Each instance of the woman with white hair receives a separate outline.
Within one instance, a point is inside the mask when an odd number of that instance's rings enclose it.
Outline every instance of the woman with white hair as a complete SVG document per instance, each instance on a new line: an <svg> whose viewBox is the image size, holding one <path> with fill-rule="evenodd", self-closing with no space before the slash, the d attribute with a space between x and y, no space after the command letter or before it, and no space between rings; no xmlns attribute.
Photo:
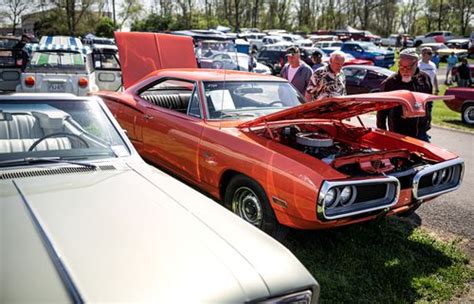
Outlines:
<svg viewBox="0 0 474 304"><path fill-rule="evenodd" d="M342 68L345 61L345 54L340 51L331 52L329 64L318 69L314 72L310 80L306 93L306 99L309 101L315 101L327 97L332 97L346 95L345 78Z"/></svg>

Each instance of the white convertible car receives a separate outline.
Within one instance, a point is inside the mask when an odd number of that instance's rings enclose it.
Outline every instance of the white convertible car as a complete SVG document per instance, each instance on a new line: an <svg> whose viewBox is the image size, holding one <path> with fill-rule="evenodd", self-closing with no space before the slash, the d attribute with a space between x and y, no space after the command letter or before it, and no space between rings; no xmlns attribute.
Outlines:
<svg viewBox="0 0 474 304"><path fill-rule="evenodd" d="M305 268L287 249L265 234L199 193L158 170L149 166L140 158L111 114L99 99L73 96L68 94L22 94L11 96L0 96L0 105L0 303L84 303L140 303L241 303L245 302L284 303L317 303L319 295L319 286Z"/></svg>

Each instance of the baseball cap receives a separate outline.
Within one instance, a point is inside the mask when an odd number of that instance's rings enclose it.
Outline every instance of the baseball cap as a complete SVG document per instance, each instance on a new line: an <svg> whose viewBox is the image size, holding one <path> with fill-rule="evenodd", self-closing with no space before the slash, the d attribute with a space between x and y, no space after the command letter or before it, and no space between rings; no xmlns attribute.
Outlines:
<svg viewBox="0 0 474 304"><path fill-rule="evenodd" d="M285 56L293 55L298 53L300 52L298 47L294 46L293 46L286 48L286 54Z"/></svg>
<svg viewBox="0 0 474 304"><path fill-rule="evenodd" d="M400 59L405 58L403 59L419 60L419 56L416 52L416 49L412 48L408 48L401 51L399 57Z"/></svg>

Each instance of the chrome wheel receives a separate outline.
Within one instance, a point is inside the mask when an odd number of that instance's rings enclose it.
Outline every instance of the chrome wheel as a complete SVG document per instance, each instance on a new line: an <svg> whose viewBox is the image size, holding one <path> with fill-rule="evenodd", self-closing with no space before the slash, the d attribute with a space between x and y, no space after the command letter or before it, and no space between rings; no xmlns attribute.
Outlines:
<svg viewBox="0 0 474 304"><path fill-rule="evenodd" d="M468 124L474 124L474 104L469 104L471 105L467 105L463 110L463 114L462 112L463 117L463 121L467 123Z"/></svg>
<svg viewBox="0 0 474 304"><path fill-rule="evenodd" d="M232 199L232 211L240 217L252 224L258 227L261 227L263 218L263 212L261 203L258 197L255 192L251 189L247 187L239 187L234 193Z"/></svg>

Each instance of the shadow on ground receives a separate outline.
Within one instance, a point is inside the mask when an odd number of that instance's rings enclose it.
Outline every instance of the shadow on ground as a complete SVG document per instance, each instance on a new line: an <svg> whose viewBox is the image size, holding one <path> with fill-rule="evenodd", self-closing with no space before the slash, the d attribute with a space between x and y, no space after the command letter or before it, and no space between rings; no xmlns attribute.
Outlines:
<svg viewBox="0 0 474 304"><path fill-rule="evenodd" d="M404 220L395 217L369 223L349 226L334 230L318 231L291 231L284 243L300 260L321 284L321 303L412 303L418 301L447 301L465 289L465 283L474 278L473 270L467 268L468 260L454 245L436 241L426 233L415 227L422 222Z"/></svg>
<svg viewBox="0 0 474 304"><path fill-rule="evenodd" d="M468 129L473 130L474 130L474 125L469 125L465 123L464 124L461 120L447 119L443 119L442 122L447 124L454 125L459 127Z"/></svg>

